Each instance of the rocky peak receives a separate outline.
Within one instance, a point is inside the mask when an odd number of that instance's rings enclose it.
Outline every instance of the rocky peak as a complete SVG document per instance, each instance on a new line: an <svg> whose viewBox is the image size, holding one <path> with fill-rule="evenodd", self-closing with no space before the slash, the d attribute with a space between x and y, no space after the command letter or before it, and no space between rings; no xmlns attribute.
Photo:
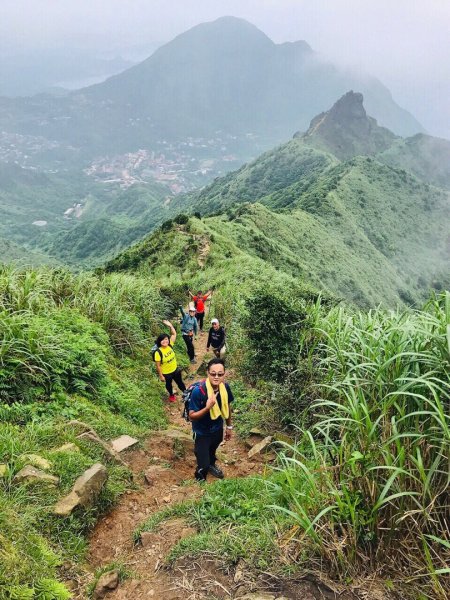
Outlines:
<svg viewBox="0 0 450 600"><path fill-rule="evenodd" d="M378 126L377 121L367 115L363 103L363 95L350 90L336 102L329 111L321 113L312 120L309 128L303 137L304 141L314 146L332 153L340 159L347 159L357 155L370 155L384 150L389 147L396 136L386 128Z"/></svg>

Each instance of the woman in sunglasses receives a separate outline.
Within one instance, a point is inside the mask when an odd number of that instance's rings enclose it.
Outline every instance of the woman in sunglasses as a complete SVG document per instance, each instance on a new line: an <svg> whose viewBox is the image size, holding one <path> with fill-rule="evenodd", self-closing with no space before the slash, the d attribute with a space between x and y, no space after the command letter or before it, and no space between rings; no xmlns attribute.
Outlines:
<svg viewBox="0 0 450 600"><path fill-rule="evenodd" d="M195 473L196 480L201 482L206 480L208 473L220 479L224 478L224 473L216 464L216 451L224 437L224 422L226 423L225 432L225 440L230 439L232 434L231 405L234 399L229 384L224 382L225 372L224 359L214 358L207 364L207 378L193 389L189 401L189 417L192 423L195 443L194 450L197 461L197 467Z"/></svg>

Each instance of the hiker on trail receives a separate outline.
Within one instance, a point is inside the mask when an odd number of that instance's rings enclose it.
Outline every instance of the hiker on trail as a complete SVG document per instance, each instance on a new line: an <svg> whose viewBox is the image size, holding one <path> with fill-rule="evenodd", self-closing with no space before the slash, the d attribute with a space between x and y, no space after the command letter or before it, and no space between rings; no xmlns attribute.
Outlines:
<svg viewBox="0 0 450 600"><path fill-rule="evenodd" d="M192 423L195 443L194 450L197 461L197 467L195 473L195 479L200 482L205 481L208 473L220 479L224 478L224 473L216 464L216 451L224 438L224 419L226 423L225 434L225 440L229 440L232 434L231 405L234 399L229 384L224 382L225 370L224 361L219 358L214 358L207 364L207 378L193 389L189 399L189 417Z"/></svg>
<svg viewBox="0 0 450 600"><path fill-rule="evenodd" d="M172 346L175 344L177 334L175 329L170 321L165 320L163 323L170 328L171 336L165 333L159 335L155 343L154 359L160 380L165 382L166 388L169 394L169 402L176 402L172 381L175 381L180 391L184 392L186 387L182 379L182 375L179 368L178 370L176 356Z"/></svg>
<svg viewBox="0 0 450 600"><path fill-rule="evenodd" d="M190 295L195 305L196 311L196 317L199 323L200 331L203 331L203 322L205 314L205 301L212 295L212 290L209 290L206 294L202 294L200 289L195 296L189 290L189 295Z"/></svg>
<svg viewBox="0 0 450 600"><path fill-rule="evenodd" d="M187 352L191 363L196 364L195 355L195 351L193 343L194 335L197 335L198 329L198 324L197 320L195 316L195 308L191 303L188 308L188 313L186 313L181 305L179 307L182 316L181 327L182 336L187 348Z"/></svg>
<svg viewBox="0 0 450 600"><path fill-rule="evenodd" d="M225 339L226 335L224 327L220 325L219 321L216 317L211 320L211 327L209 331L206 350L209 351L211 346L214 353L217 358L224 358L226 350Z"/></svg>

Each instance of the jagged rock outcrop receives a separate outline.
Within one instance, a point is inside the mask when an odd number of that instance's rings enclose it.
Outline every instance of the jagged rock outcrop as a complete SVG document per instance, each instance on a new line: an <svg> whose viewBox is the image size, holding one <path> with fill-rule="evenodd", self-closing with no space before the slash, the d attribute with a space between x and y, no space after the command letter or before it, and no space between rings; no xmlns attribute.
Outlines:
<svg viewBox="0 0 450 600"><path fill-rule="evenodd" d="M307 144L331 153L341 160L346 160L358 155L372 155L385 150L391 146L396 137L391 131L378 125L376 120L368 116L363 105L363 94L349 91L334 104L331 109L318 115L312 120L309 128L303 136L296 136L302 138Z"/></svg>

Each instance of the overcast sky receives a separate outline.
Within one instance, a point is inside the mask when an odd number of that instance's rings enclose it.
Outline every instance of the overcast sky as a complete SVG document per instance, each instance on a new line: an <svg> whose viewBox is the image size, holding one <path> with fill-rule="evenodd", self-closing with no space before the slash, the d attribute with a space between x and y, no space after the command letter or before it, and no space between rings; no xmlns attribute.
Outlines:
<svg viewBox="0 0 450 600"><path fill-rule="evenodd" d="M196 24L226 15L243 17L255 24L276 42L304 39L318 52L338 63L358 66L382 80L391 90L396 100L414 113L430 132L435 134L444 132L450 137L450 0L163 0L0 0L0 45L14 52L52 46L86 46L96 50L113 50L141 44L151 45L163 43Z"/></svg>

